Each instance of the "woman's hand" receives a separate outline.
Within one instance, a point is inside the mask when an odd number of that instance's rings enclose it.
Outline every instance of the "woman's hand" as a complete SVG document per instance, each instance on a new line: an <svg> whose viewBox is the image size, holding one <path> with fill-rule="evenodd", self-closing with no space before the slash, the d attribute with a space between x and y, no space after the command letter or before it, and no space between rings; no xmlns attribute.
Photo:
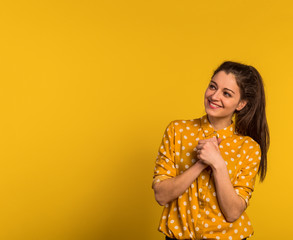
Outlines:
<svg viewBox="0 0 293 240"><path fill-rule="evenodd" d="M220 144L221 140L222 139L218 139L215 137L212 138L203 140L199 140L197 147L197 158L203 163L210 166L210 167L215 168L219 165L223 164L224 162L223 158L222 158L218 145Z"/></svg>

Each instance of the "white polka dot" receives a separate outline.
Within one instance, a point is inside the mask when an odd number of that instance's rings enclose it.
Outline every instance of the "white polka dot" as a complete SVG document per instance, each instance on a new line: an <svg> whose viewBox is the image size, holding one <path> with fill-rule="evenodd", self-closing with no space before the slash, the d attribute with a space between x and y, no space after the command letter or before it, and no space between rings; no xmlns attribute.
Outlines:
<svg viewBox="0 0 293 240"><path fill-rule="evenodd" d="M248 223L249 227L251 224L251 222L249 220Z"/></svg>
<svg viewBox="0 0 293 240"><path fill-rule="evenodd" d="M182 150L185 150L185 146L182 146Z"/></svg>
<svg viewBox="0 0 293 240"><path fill-rule="evenodd" d="M187 139L187 137L188 136L184 135L184 139Z"/></svg>
<svg viewBox="0 0 293 240"><path fill-rule="evenodd" d="M176 226L173 228L177 229L180 227Z"/></svg>
<svg viewBox="0 0 293 240"><path fill-rule="evenodd" d="M172 173L168 170L167 173L168 174Z"/></svg>
<svg viewBox="0 0 293 240"><path fill-rule="evenodd" d="M229 226L231 229L233 227L233 223L232 222Z"/></svg>
<svg viewBox="0 0 293 240"><path fill-rule="evenodd" d="M178 144L181 144L181 140L178 140Z"/></svg>
<svg viewBox="0 0 293 240"><path fill-rule="evenodd" d="M187 204L186 200L185 202L184 200L183 205L186 206Z"/></svg>
<svg viewBox="0 0 293 240"><path fill-rule="evenodd" d="M194 204L193 207L194 211L196 208L196 206Z"/></svg>
<svg viewBox="0 0 293 240"><path fill-rule="evenodd" d="M223 226L219 225L217 227L218 229L222 229L220 228Z"/></svg>
<svg viewBox="0 0 293 240"><path fill-rule="evenodd" d="M216 236L216 239L219 240L221 238L218 236Z"/></svg>
<svg viewBox="0 0 293 240"><path fill-rule="evenodd" d="M211 207L214 209L216 209L216 206L214 205Z"/></svg>
<svg viewBox="0 0 293 240"><path fill-rule="evenodd" d="M183 129L180 129L179 132L183 132Z"/></svg>
<svg viewBox="0 0 293 240"><path fill-rule="evenodd" d="M242 235L240 235L240 238L243 239L245 237Z"/></svg>
<svg viewBox="0 0 293 240"><path fill-rule="evenodd" d="M170 223L174 223L174 220L171 220Z"/></svg>
<svg viewBox="0 0 293 240"><path fill-rule="evenodd" d="M213 192L213 196L216 196L216 192Z"/></svg>
<svg viewBox="0 0 293 240"><path fill-rule="evenodd" d="M176 152L176 154L178 157L180 153L178 152Z"/></svg>
<svg viewBox="0 0 293 240"><path fill-rule="evenodd" d="M186 156L190 156L190 153L188 152L187 151Z"/></svg>
<svg viewBox="0 0 293 240"><path fill-rule="evenodd" d="M181 157L180 162L183 162L185 160L182 158Z"/></svg>
<svg viewBox="0 0 293 240"><path fill-rule="evenodd" d="M211 200L208 198L206 198L206 201L209 202Z"/></svg>
<svg viewBox="0 0 293 240"><path fill-rule="evenodd" d="M178 122L173 123L176 125L178 125Z"/></svg>
<svg viewBox="0 0 293 240"><path fill-rule="evenodd" d="M225 234L226 232L226 230L224 230L223 229L222 234Z"/></svg>
<svg viewBox="0 0 293 240"><path fill-rule="evenodd" d="M196 216L199 218L201 218L201 215L199 214Z"/></svg>
<svg viewBox="0 0 293 240"><path fill-rule="evenodd" d="M177 210L176 206L173 210L173 211L177 211Z"/></svg>
<svg viewBox="0 0 293 240"><path fill-rule="evenodd" d="M220 217L222 215L219 211L218 216Z"/></svg>
<svg viewBox="0 0 293 240"><path fill-rule="evenodd" d="M232 236L228 236L230 237L227 239L232 240Z"/></svg>
<svg viewBox="0 0 293 240"><path fill-rule="evenodd" d="M189 135L193 136L196 134L192 133Z"/></svg>
<svg viewBox="0 0 293 240"><path fill-rule="evenodd" d="M244 228L244 231L247 232L247 228Z"/></svg>
<svg viewBox="0 0 293 240"><path fill-rule="evenodd" d="M237 157L240 158L242 156L239 154L237 154Z"/></svg>
<svg viewBox="0 0 293 240"><path fill-rule="evenodd" d="M212 218L212 222L215 222L217 220L214 218Z"/></svg>
<svg viewBox="0 0 293 240"><path fill-rule="evenodd" d="M186 123L186 121L184 120L182 120L182 123Z"/></svg>
<svg viewBox="0 0 293 240"><path fill-rule="evenodd" d="M226 143L227 146L230 146L230 143Z"/></svg>
<svg viewBox="0 0 293 240"><path fill-rule="evenodd" d="M199 192L202 192L202 188L199 188Z"/></svg>
<svg viewBox="0 0 293 240"><path fill-rule="evenodd" d="M204 226L205 226L206 229L208 226L208 224L206 222Z"/></svg>
<svg viewBox="0 0 293 240"><path fill-rule="evenodd" d="M188 169L189 167L189 165L185 165L185 168Z"/></svg>
<svg viewBox="0 0 293 240"><path fill-rule="evenodd" d="M235 228L234 233L237 234L238 232L237 228L236 230Z"/></svg>
<svg viewBox="0 0 293 240"><path fill-rule="evenodd" d="M199 231L199 227L196 227L195 230L198 231Z"/></svg>
<svg viewBox="0 0 293 240"><path fill-rule="evenodd" d="M187 210L187 214L190 214L190 210Z"/></svg>
<svg viewBox="0 0 293 240"><path fill-rule="evenodd" d="M188 143L189 146L193 146L192 145L191 141L190 143Z"/></svg>

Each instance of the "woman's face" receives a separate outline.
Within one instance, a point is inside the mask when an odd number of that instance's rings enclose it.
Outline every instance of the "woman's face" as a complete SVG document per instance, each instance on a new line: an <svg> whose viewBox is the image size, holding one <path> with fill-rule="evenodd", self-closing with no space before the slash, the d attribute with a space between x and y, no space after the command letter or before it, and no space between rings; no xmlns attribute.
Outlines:
<svg viewBox="0 0 293 240"><path fill-rule="evenodd" d="M246 105L246 101L241 101L240 96L240 90L236 82L235 76L231 73L227 74L223 71L220 71L213 77L205 93L204 103L205 105L205 110L210 120L212 119L217 121L218 120L225 122L229 125L231 122L232 117L235 110L240 110Z"/></svg>

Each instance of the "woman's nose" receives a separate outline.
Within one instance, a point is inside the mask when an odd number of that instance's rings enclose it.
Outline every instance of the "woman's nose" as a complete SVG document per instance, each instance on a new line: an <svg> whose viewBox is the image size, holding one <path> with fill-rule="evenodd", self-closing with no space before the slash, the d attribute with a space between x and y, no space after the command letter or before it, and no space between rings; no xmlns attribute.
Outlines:
<svg viewBox="0 0 293 240"><path fill-rule="evenodd" d="M219 93L220 92L216 91L211 95L211 99L214 100L218 100L219 98Z"/></svg>

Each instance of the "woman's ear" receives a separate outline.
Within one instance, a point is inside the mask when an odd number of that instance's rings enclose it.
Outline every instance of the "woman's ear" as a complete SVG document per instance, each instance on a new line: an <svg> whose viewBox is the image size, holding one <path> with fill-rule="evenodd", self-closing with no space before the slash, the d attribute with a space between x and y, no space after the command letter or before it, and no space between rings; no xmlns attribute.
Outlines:
<svg viewBox="0 0 293 240"><path fill-rule="evenodd" d="M238 106L236 108L237 111L240 111L246 106L247 102L246 100L241 100L238 104Z"/></svg>

